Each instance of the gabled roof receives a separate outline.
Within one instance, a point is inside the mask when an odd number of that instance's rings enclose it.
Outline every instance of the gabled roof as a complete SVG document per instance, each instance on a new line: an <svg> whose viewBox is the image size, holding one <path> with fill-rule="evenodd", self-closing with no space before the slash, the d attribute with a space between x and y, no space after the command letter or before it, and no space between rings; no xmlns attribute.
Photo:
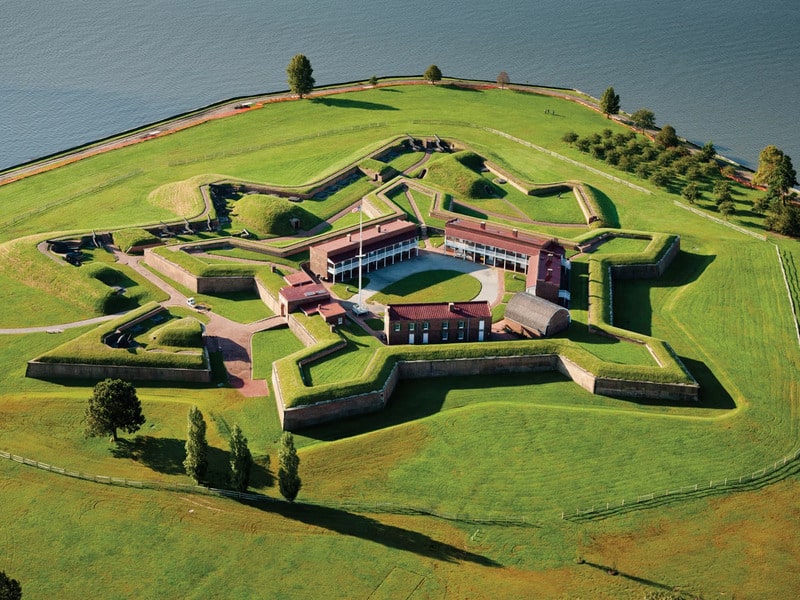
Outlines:
<svg viewBox="0 0 800 600"><path fill-rule="evenodd" d="M465 319L480 319L491 318L491 312L488 302L484 301L474 302L436 303L421 303L388 305L386 309L390 321L401 320L413 321Z"/></svg>
<svg viewBox="0 0 800 600"><path fill-rule="evenodd" d="M417 225L404 220L398 220L366 228L362 230L363 241L363 251L367 252L375 248L383 247L387 244L416 236ZM352 233L312 247L312 251L324 253L330 258L342 259L357 255L360 237L358 232Z"/></svg>
<svg viewBox="0 0 800 600"><path fill-rule="evenodd" d="M534 235L529 233L484 222L478 222L462 219L454 219L447 222L445 232L448 237L457 236L473 242L504 249L526 255L534 255L539 250L544 248L564 252L562 248L555 239Z"/></svg>

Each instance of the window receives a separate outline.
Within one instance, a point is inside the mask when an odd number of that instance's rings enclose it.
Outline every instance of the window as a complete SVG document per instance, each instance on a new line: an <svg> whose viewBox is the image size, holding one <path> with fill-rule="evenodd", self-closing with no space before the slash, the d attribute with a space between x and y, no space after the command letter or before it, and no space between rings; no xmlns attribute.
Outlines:
<svg viewBox="0 0 800 600"><path fill-rule="evenodd" d="M462 330L461 329L458 333L458 340L463 341L465 337L465 332Z"/></svg>
<svg viewBox="0 0 800 600"><path fill-rule="evenodd" d="M447 321L443 321L442 324L442 330L448 330L449 328L449 322Z"/></svg>
<svg viewBox="0 0 800 600"><path fill-rule="evenodd" d="M416 331L415 330L415 323L409 323L408 328L410 332Z"/></svg>
<svg viewBox="0 0 800 600"><path fill-rule="evenodd" d="M443 331L442 334L442 341L448 341L449 337L449 335L448 331Z"/></svg>
<svg viewBox="0 0 800 600"><path fill-rule="evenodd" d="M458 323L458 328L460 329L464 329L465 325L465 321L461 320L459 320Z"/></svg>
<svg viewBox="0 0 800 600"><path fill-rule="evenodd" d="M425 321L423 323L423 330L427 331L429 328L429 322Z"/></svg>
<svg viewBox="0 0 800 600"><path fill-rule="evenodd" d="M401 331L401 325L400 323L396 323L393 325L393 329L396 333L397 332Z"/></svg>

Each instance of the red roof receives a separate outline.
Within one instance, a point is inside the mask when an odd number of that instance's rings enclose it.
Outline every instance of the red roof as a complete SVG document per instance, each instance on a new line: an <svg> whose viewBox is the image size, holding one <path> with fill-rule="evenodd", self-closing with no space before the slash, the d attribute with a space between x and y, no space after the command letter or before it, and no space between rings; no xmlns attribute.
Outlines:
<svg viewBox="0 0 800 600"><path fill-rule="evenodd" d="M340 316L346 314L346 310L339 302L331 301L326 303L319 306L318 309L320 313L326 320L333 317Z"/></svg>
<svg viewBox="0 0 800 600"><path fill-rule="evenodd" d="M313 283L313 280L308 274L301 270L301 271L284 276L285 281L291 286L305 285L306 284Z"/></svg>
<svg viewBox="0 0 800 600"><path fill-rule="evenodd" d="M487 301L476 301L474 302L437 303L421 303L389 305L387 311L390 321L402 320L411 321L434 320L443 320L467 318L482 319L486 318L491 319L491 312Z"/></svg>
<svg viewBox="0 0 800 600"><path fill-rule="evenodd" d="M320 301L329 299L330 295L327 289L320 284L310 283L310 284L294 286L287 286L280 289L280 296L288 302L294 302L302 300L313 301Z"/></svg>
<svg viewBox="0 0 800 600"><path fill-rule="evenodd" d="M447 237L458 237L469 241L507 250L530 256L535 254L540 248L560 248L563 255L563 250L554 239L533 235L529 233L482 222L476 222L460 219L454 219L446 223L445 233Z"/></svg>
<svg viewBox="0 0 800 600"><path fill-rule="evenodd" d="M383 247L391 243L411 238L416 235L417 225L404 220L400 220L369 227L363 230L363 251L367 252L373 249ZM350 253L354 256L358 253L359 237L358 231L316 246L311 249L317 252L322 252L330 258Z"/></svg>

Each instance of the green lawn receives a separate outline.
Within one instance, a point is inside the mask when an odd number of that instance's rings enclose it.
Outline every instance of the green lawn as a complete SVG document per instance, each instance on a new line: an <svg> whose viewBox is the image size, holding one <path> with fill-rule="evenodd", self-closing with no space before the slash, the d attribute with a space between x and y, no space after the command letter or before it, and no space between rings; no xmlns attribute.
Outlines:
<svg viewBox="0 0 800 600"><path fill-rule="evenodd" d="M374 355L370 350L381 346L380 341L354 323L338 328L347 341L346 347L318 361L312 362L303 368L306 384L311 385L322 385L356 378L362 374Z"/></svg>
<svg viewBox="0 0 800 600"><path fill-rule="evenodd" d="M481 285L479 281L470 275L454 271L441 270L420 273L407 277L387 286L381 292L370 297L368 301L385 304L428 302L467 301L472 300L480 293Z"/></svg>
<svg viewBox="0 0 800 600"><path fill-rule="evenodd" d="M382 88L331 96L328 102L281 102L93 158L0 187L0 297L3 327L59 323L91 316L99 284L38 254L34 243L59 231L129 227L200 211L191 193L169 205L170 194L149 195L163 186L211 173L275 185L305 186L354 162L398 134L454 137L514 174L537 183L577 180L592 186L612 203L622 228L680 234L682 251L661 279L614 281L614 325L666 340L703 388L699 406L593 396L557 373L401 381L384 412L298 432L303 484L297 507L274 502L257 505L189 494L98 485L0 460L4 561L0 568L22 581L25 597L83 597L91 587L112 598L309 597L444 597L640 598L648 592L677 588L697 597L796 597L797 477L734 494L710 491L649 504L599 520L561 521L561 512L754 473L797 447L800 349L776 248L674 206L677 197L615 169L608 173L653 191L650 195L495 133L492 128L603 170L607 168L560 141L567 128L584 135L606 127L625 132L624 127L575 103L508 90L470 91L428 85ZM234 423L241 425L256 460L250 489L278 498L275 476L280 429L274 397L246 398L231 388L138 386L147 423L116 450L104 439L84 439L81 422L93 382L61 383L24 378L26 361L90 330L83 328L60 333L0 336L0 449L87 473L188 484L181 467L188 407L197 403L208 420L212 483L226 486L227 436ZM630 364L653 364L644 347L588 334L586 256L573 266L571 340L605 360ZM378 340L354 328L345 328L346 349L306 368L314 384L357 377L369 364ZM256 373L267 378L271 362L299 347L287 330L255 335ZM246 321L263 315L254 298L207 298L216 311ZM404 283L402 301L433 301L436 278L413 277ZM797 242L776 240L787 266L790 294L799 299ZM312 206L330 215L369 188L364 185ZM474 288L473 277L438 274L450 282L444 301ZM599 254L640 251L640 241L617 238L600 247ZM761 217L743 211L731 220L763 233ZM585 228L541 227L540 233L568 238L587 232ZM743 210L756 194L734 185L735 198ZM500 525L490 519L526 517L527 526ZM427 221L429 197L412 192ZM508 293L525 283L506 276ZM608 577L606 566L617 566L621 577ZM233 250L226 256L253 257Z"/></svg>
<svg viewBox="0 0 800 600"><path fill-rule="evenodd" d="M256 333L251 340L253 356L253 379L270 379L272 370L272 363L276 360L302 349L304 346L288 328L278 328Z"/></svg>

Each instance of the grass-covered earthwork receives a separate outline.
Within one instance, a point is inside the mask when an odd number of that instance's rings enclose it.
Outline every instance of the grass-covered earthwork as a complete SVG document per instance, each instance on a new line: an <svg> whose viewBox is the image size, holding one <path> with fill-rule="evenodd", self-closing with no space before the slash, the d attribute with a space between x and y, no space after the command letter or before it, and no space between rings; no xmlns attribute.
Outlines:
<svg viewBox="0 0 800 600"><path fill-rule="evenodd" d="M676 379L670 349L702 387L698 404L594 396L557 372L400 381L384 412L302 430L296 436L303 484L297 503L239 501L163 489L149 490L92 483L0 459L2 570L21 581L26 597L82 598L92 589L117 598L318 597L488 598L640 598L668 592L681 597L789 598L797 596L797 464L791 463L735 492L716 483L759 474L798 447L800 349L791 298L800 299L798 243L780 238L761 239L730 228L728 222L764 235L763 218L749 210L759 192L731 183L738 214L718 223L686 210L679 193L593 157L561 139L568 129L585 138L605 129L629 136L629 128L581 104L547 95L447 85L372 87L312 101L276 102L83 160L0 187L0 328L55 326L164 299L162 291L111 256L91 253L79 268L36 247L47 239L127 228L134 242L144 225L199 216L205 209L198 185L224 180L307 190L404 135L453 139L515 177L532 183L579 182L588 187L612 229L589 230L571 193L524 197L463 155L434 153L420 182L483 218L556 238L570 246L619 227L651 239L613 238L574 261L571 275L572 325L565 335L535 344L606 374L646 373ZM228 436L239 423L255 458L250 490L278 500L277 459L281 429L273 396L246 397L231 387L142 385L138 389L147 423L114 447L105 439L85 439L81 422L94 381L44 381L24 377L26 360L71 348L72 356L98 352L98 331L107 325L0 335L0 449L65 469L115 478L188 485L183 465L187 409L195 403L206 416L210 446L209 483L227 486ZM334 333L320 318L299 316L297 321L334 354L300 369L291 360L313 356L287 328L253 336L254 378L271 379L273 365L294 394L325 403L354 379L369 393L398 359L428 360L470 358L495 345L466 344L446 355L442 347L386 347L355 325ZM264 255L238 247L200 256L163 249L195 274L249 274L276 293L284 280L269 264L296 265L308 255L264 261ZM410 277L391 301L467 300L479 293L474 277L441 273ZM327 195L295 204L331 227L341 227L335 219L378 188L364 176ZM680 253L659 279L608 279L608 267L620 260L646 261L673 235L680 236ZM197 327L185 306L169 321L141 331L142 341L170 353L174 343L196 341ZM256 297L192 296L223 316L247 323L271 314ZM626 508L597 518L561 519L561 514L624 500ZM443 227L444 219L431 217L433 196L412 188L410 193L427 227ZM654 343L621 342L589 331L592 324ZM419 161L414 153L400 153L386 163L399 172ZM698 491L647 502L649 495L696 486ZM506 276L506 297L524 288L524 281ZM708 198L696 204L704 215L717 214ZM705 190L722 176L712 171L702 175ZM497 351L511 353L529 342L511 342ZM408 213L405 193L394 200Z"/></svg>

